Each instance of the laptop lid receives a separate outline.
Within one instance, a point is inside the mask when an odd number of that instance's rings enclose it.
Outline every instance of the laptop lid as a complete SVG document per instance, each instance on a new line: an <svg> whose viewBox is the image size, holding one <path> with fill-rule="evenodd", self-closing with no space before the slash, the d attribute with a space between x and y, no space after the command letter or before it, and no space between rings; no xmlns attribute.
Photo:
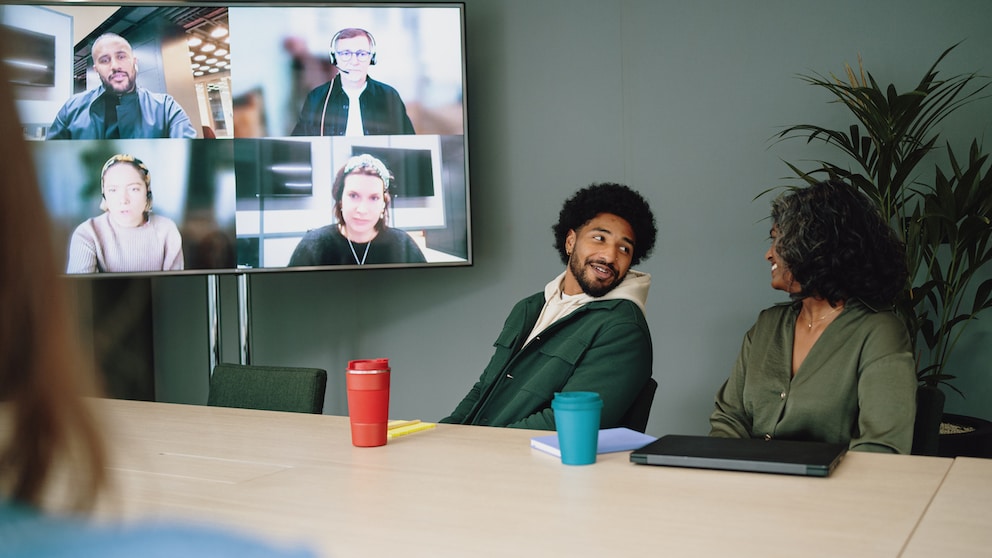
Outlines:
<svg viewBox="0 0 992 558"><path fill-rule="evenodd" d="M847 445L819 442L780 440L722 438L705 436L667 435L631 453L629 461L641 464L729 470L825 477L829 475L847 452Z"/></svg>

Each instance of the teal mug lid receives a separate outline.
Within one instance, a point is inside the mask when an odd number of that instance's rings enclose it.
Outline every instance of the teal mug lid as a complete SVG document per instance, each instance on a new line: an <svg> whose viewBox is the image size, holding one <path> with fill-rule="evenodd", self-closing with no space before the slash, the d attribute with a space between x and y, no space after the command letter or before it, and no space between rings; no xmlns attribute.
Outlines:
<svg viewBox="0 0 992 558"><path fill-rule="evenodd" d="M592 392L580 392L559 392L555 394L551 404L552 409L570 410L591 409L597 409L603 406L602 400L598 393Z"/></svg>
<svg viewBox="0 0 992 558"><path fill-rule="evenodd" d="M556 392L554 395L554 400L569 402L580 402L593 401L601 399L599 394L595 392L581 391L571 391L569 392Z"/></svg>

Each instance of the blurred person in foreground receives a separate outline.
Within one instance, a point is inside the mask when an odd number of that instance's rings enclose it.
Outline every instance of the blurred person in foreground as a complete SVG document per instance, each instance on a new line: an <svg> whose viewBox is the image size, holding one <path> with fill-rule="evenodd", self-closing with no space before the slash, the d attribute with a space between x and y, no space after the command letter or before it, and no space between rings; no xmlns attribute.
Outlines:
<svg viewBox="0 0 992 558"><path fill-rule="evenodd" d="M75 343L64 280L59 280L46 214L14 107L5 67L0 64L0 135L7 161L0 188L0 307L4 310L0 317L0 555L5 558L38 557L220 557L303 557L312 555L304 550L280 550L240 535L208 528L166 523L111 524L104 517L97 525L86 518L109 488L108 454L100 425L84 395L99 395L92 369L88 369Z"/></svg>
<svg viewBox="0 0 992 558"><path fill-rule="evenodd" d="M556 392L589 391L598 393L602 399L601 428L619 427L622 419L652 375L652 346L645 310L651 275L630 268L651 253L655 243L657 229L651 208L641 195L624 185L603 182L578 191L564 203L554 227L555 246L566 269L546 285L543 291L523 299L513 307L494 345L496 351L478 381L451 414L440 422L553 430L557 427L551 402Z"/></svg>
<svg viewBox="0 0 992 558"><path fill-rule="evenodd" d="M912 445L917 379L907 328L891 309L894 299L905 286L907 274L903 244L867 197L845 182L829 181L785 193L772 203L771 246L764 255L771 268L771 286L788 294L792 301L763 310L747 334L730 377L718 391L710 421L712 437L775 438L848 444L852 450L909 454Z"/></svg>

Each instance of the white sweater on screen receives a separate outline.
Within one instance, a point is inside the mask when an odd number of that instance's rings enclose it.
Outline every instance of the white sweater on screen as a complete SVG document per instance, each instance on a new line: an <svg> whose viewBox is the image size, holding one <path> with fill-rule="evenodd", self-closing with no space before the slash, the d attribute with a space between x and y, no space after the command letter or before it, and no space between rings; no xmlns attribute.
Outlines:
<svg viewBox="0 0 992 558"><path fill-rule="evenodd" d="M67 273L132 272L182 270L184 266L181 236L175 222L165 217L151 214L145 223L137 227L123 227L115 224L105 212L80 224L74 232L70 241Z"/></svg>

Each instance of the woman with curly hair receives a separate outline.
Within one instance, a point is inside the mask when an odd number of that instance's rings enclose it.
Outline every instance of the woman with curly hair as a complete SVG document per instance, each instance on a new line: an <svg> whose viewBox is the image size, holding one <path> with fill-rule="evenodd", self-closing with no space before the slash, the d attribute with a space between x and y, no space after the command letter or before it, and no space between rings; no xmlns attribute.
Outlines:
<svg viewBox="0 0 992 558"><path fill-rule="evenodd" d="M771 286L788 294L792 300L764 310L747 333L733 371L716 396L715 409L710 418L711 436L776 438L845 443L853 450L909 454L912 445L916 386L915 364L907 329L890 307L905 284L907 273L903 245L867 197L846 183L830 180L784 194L772 203L771 246L764 256L771 265Z"/></svg>

